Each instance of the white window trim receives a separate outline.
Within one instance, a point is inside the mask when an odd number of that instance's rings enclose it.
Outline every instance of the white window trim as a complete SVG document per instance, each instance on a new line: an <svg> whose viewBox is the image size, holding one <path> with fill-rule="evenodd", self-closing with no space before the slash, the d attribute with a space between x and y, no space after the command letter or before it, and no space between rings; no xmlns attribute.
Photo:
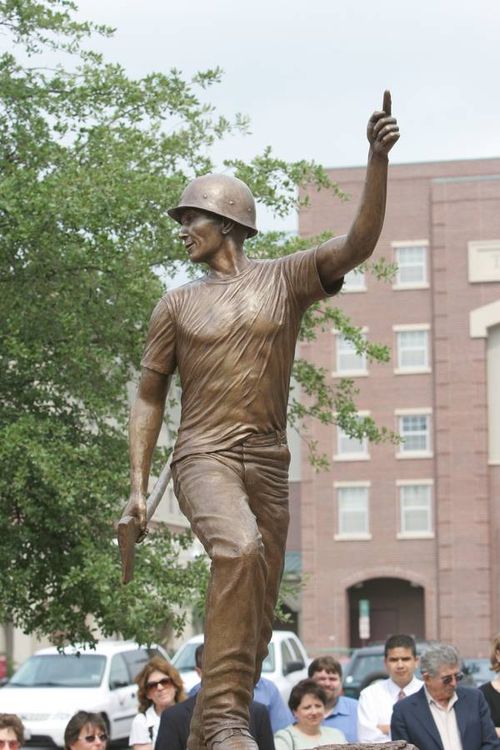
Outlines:
<svg viewBox="0 0 500 750"><path fill-rule="evenodd" d="M399 432L399 417L404 416L419 416L423 415L431 417L430 424L429 437L431 446L433 445L433 431L432 408L428 407L423 407L419 408L404 408L395 410L396 424L396 432ZM404 459L432 458L434 454L432 448L431 450L421 451L397 451L395 455L396 459Z"/></svg>
<svg viewBox="0 0 500 750"><path fill-rule="evenodd" d="M423 282L402 283L395 281L392 285L392 289L396 291L403 291L415 289L427 289L430 287L429 280L429 240L409 240L407 241L395 241L391 242L391 248L392 246L394 256L396 256L396 249L403 247L424 247L428 250L425 254L425 268L427 279L427 281Z"/></svg>
<svg viewBox="0 0 500 750"><path fill-rule="evenodd" d="M335 541L368 541L372 539L372 534L368 532L366 533L335 533L333 537ZM336 481L333 483L335 490L345 488L355 488L359 487L368 489L372 486L370 481ZM368 529L370 526L370 504L369 493L368 495L367 513ZM339 499L337 493L335 501L337 513L336 514L336 525L338 525L339 519L337 500Z"/></svg>
<svg viewBox="0 0 500 750"><path fill-rule="evenodd" d="M332 329L332 333L335 338L335 368L331 373L332 377L367 377L369 374L367 358L365 354L365 369L347 370L337 370L338 360L338 348L337 350L338 338L343 334L336 329ZM360 330L363 335L369 334L369 327L362 327Z"/></svg>
<svg viewBox="0 0 500 750"><path fill-rule="evenodd" d="M395 335L396 345L396 357L399 366L399 350L397 333L401 332L410 331L425 331L429 332L431 328L430 324L426 323L420 324L401 324L393 325L392 329ZM430 365L421 367L401 368L400 366L394 368L393 372L396 375L427 374L432 372ZM430 362L430 337L428 337L428 347L427 354L428 362Z"/></svg>
<svg viewBox="0 0 500 750"><path fill-rule="evenodd" d="M401 528L402 517L401 510L401 498L399 490L400 487L417 485L434 487L434 479L406 479L404 480L396 480L397 496L397 503L399 511L399 528ZM422 539L435 539L435 531L419 532L405 532L399 531L396 535L397 540ZM434 492L431 495L431 505L430 509L431 515L431 525L434 529Z"/></svg>
<svg viewBox="0 0 500 750"><path fill-rule="evenodd" d="M366 293L367 289L366 282L366 271L363 271L363 285L356 288L347 288L344 283L342 288L341 293L345 294L349 294ZM351 270L353 271L357 269L356 268Z"/></svg>
<svg viewBox="0 0 500 750"><path fill-rule="evenodd" d="M369 446L369 442L367 438L364 438L366 449L366 453L335 453L333 456L333 461L339 462L344 461L365 461L370 460ZM370 416L370 411L361 410L356 413L361 417ZM336 445L338 450L339 438L339 431L341 428L336 424Z"/></svg>

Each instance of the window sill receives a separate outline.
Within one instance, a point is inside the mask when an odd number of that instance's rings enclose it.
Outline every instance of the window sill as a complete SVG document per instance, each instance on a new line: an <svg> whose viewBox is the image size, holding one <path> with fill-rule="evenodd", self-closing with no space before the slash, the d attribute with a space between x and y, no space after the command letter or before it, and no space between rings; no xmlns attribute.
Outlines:
<svg viewBox="0 0 500 750"><path fill-rule="evenodd" d="M408 459L433 458L433 452L427 451L410 451L406 452L399 452L395 454L396 459Z"/></svg>
<svg viewBox="0 0 500 750"><path fill-rule="evenodd" d="M395 368L393 372L396 375L402 375L423 374L428 374L432 372L431 368L427 367L422 367L418 368Z"/></svg>
<svg viewBox="0 0 500 750"><path fill-rule="evenodd" d="M333 456L333 460L338 462L345 461L366 461L370 460L370 454L336 454Z"/></svg>
<svg viewBox="0 0 500 750"><path fill-rule="evenodd" d="M369 541L372 539L372 535L369 533L362 534L334 534L334 541Z"/></svg>
<svg viewBox="0 0 500 750"><path fill-rule="evenodd" d="M356 377L368 377L369 373L367 370L346 370L344 371L332 371L331 376L334 378L338 378L349 377L347 378Z"/></svg>
<svg viewBox="0 0 500 750"><path fill-rule="evenodd" d="M395 291L420 290L425 289L431 288L428 282L419 282L421 283L409 284L394 284L391 288Z"/></svg>
<svg viewBox="0 0 500 750"><path fill-rule="evenodd" d="M431 539L435 538L434 532L400 532L395 536L399 540L412 540Z"/></svg>
<svg viewBox="0 0 500 750"><path fill-rule="evenodd" d="M367 289L366 287L354 288L348 289L350 288L343 287L341 293L346 294L351 294L364 293L368 290Z"/></svg>

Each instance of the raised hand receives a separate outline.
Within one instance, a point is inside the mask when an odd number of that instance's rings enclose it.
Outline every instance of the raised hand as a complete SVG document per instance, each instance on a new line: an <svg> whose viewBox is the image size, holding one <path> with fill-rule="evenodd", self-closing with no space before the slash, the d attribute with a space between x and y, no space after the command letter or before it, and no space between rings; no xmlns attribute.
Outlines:
<svg viewBox="0 0 500 750"><path fill-rule="evenodd" d="M390 91L386 90L384 93L382 111L375 111L370 118L367 128L367 136L373 151L380 154L387 155L399 138L400 135L397 120L392 115L392 107Z"/></svg>

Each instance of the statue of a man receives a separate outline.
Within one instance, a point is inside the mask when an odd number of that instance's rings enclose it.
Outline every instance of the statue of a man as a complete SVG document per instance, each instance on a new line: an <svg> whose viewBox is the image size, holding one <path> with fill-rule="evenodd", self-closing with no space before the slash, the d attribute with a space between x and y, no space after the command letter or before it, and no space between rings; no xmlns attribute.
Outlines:
<svg viewBox="0 0 500 750"><path fill-rule="evenodd" d="M125 512L136 517L142 530L146 524L146 494L152 456L162 421L171 375L178 369L182 388L181 421L172 461L173 486L181 508L212 561L206 607L203 681L192 722L188 750L257 750L248 730L248 709L272 632L273 614L282 573L288 522L288 468L290 456L286 441L286 417L290 375L301 317L311 304L340 292L344 275L372 255L381 231L385 212L388 153L400 136L396 120L391 116L390 93L385 92L383 110L374 113L368 123L369 154L364 194L349 232L306 251L273 260L255 261L245 255L244 240L256 234L254 198L246 185L236 178L222 175L206 175L189 182L177 206L168 212L180 225L179 235L192 262L207 265L207 275L166 293L153 312L142 362L142 373L130 421L131 494Z"/></svg>

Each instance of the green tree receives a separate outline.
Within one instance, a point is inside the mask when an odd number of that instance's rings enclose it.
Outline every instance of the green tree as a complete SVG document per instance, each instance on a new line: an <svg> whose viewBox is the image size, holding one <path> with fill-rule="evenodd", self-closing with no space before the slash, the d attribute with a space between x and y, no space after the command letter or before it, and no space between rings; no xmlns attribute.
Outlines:
<svg viewBox="0 0 500 750"><path fill-rule="evenodd" d="M13 51L0 56L0 308L1 328L0 407L0 566L2 570L0 621L10 621L28 632L49 635L55 642L93 640L97 627L106 634L118 632L145 642L154 639L164 626L182 628L184 606L197 601L206 569L203 559L181 564L178 553L189 545L189 534L173 537L162 528L139 549L135 582L122 588L113 524L127 493L128 465L126 438L127 400L125 387L138 365L151 308L162 292L160 277L172 273L183 254L175 226L166 213L188 180L215 167L207 155L213 142L248 126L243 116L228 122L205 103L206 89L221 81L220 69L202 71L188 81L176 69L134 80L121 67L82 47L82 40L93 34L110 34L112 30L76 20L76 5L69 0L0 0L0 32ZM283 163L268 150L248 164L226 161L225 166L247 181L259 201L283 216L297 206L296 186L308 184L339 193L321 166L307 162ZM385 436L373 423L356 423L352 383L333 391L326 385L324 373L299 360L294 374L308 396L307 407L295 400L290 413L295 422L314 416L328 422L334 409L352 430L367 430L375 441ZM294 252L303 241L274 233L253 240L252 254ZM349 325L333 307L317 305L305 319L302 334L306 339L332 318L349 332ZM367 346L352 326L350 334L360 350ZM382 359L387 353L369 345L369 355ZM45 55L65 61L47 69Z"/></svg>

